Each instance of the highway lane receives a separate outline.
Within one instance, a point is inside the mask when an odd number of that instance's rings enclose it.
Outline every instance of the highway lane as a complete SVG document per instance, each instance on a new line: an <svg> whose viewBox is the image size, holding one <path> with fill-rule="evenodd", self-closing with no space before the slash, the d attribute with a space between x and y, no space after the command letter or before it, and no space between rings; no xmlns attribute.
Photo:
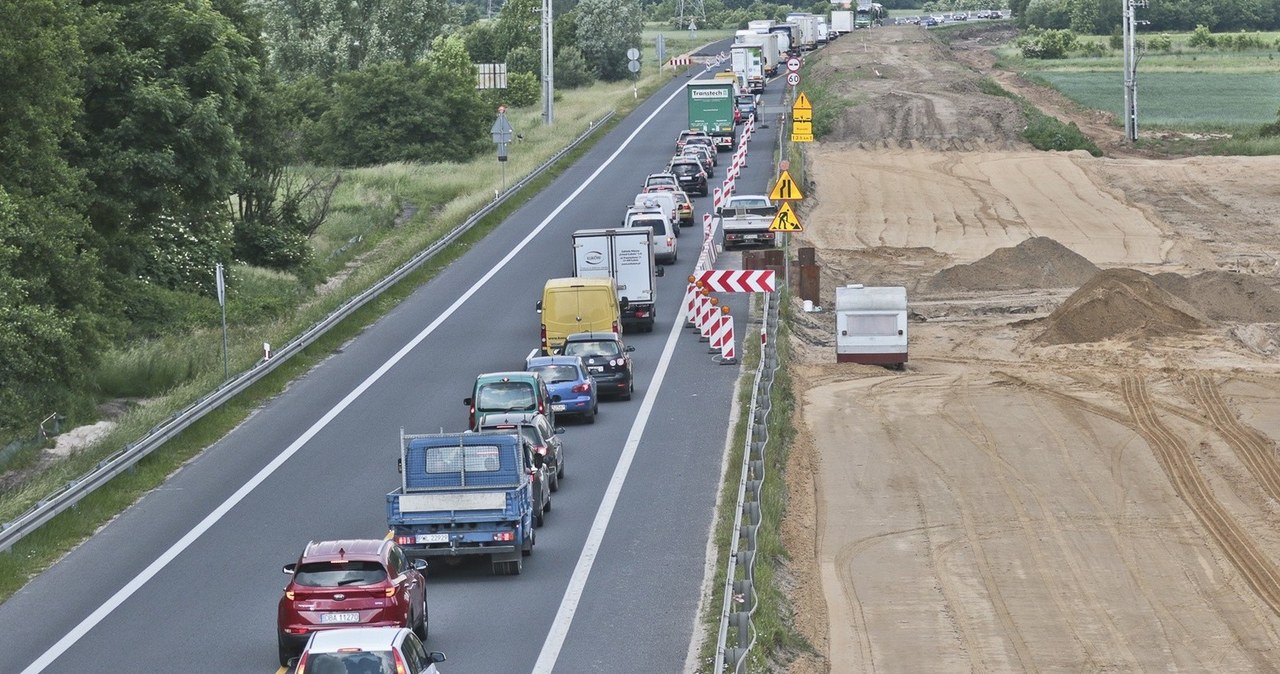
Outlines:
<svg viewBox="0 0 1280 674"><path fill-rule="evenodd" d="M461 402L477 372L518 366L537 339L536 301L543 279L569 273L569 232L581 227L615 224L646 173L660 169L683 122L684 100L678 97L639 133L621 160L611 164L521 251L390 369L320 428L316 423L427 326L438 319L589 177L666 96L661 94L643 106L544 192L536 196L469 253L156 490L0 608L0 671L17 672L46 653L55 656L45 671L155 671L175 666L210 672L274 672L274 606L285 580L279 565L293 560L309 538L371 537L383 534L383 494L397 483L394 465L398 428L413 432L461 429L466 415ZM735 368L712 365L704 345L681 333L647 424L558 659L557 671L611 669L643 652L647 670L677 671L682 667L696 612ZM605 402L597 425L567 426L568 475L522 577L491 578L487 565L433 563L429 576L433 631L428 646L451 654L445 672L528 672L539 654L661 357L696 250L697 235L686 229L680 262L660 282L660 321L654 333L626 336L635 347L639 394L630 402ZM295 443L298 450L205 529L199 523ZM117 604L111 598L191 531L201 534ZM758 158L739 184L769 170ZM62 634L74 634L64 652L49 652ZM765 156L766 134L756 134L753 155ZM101 619L80 634L74 632L97 609ZM701 214L711 200L695 199Z"/></svg>

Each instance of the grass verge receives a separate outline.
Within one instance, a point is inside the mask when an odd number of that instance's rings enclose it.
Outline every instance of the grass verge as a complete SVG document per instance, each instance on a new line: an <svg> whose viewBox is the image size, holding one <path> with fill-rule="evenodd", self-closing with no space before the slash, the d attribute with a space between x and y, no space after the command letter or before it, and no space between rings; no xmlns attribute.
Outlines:
<svg viewBox="0 0 1280 674"><path fill-rule="evenodd" d="M979 82L980 91L989 95L1006 97L1018 103L1022 109L1027 120L1027 126L1022 133L1023 138L1039 150L1056 151L1087 150L1092 156L1099 157L1104 153L1090 137L1083 133L1075 123L1067 124L1056 118L1046 114L1021 97L1006 90L991 78L982 78Z"/></svg>

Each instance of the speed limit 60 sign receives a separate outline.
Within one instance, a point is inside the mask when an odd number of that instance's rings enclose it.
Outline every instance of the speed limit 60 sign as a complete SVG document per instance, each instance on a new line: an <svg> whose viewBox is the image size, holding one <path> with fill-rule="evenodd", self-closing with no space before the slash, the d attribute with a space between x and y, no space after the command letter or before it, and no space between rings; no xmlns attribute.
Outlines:
<svg viewBox="0 0 1280 674"><path fill-rule="evenodd" d="M789 72L786 77L787 84L793 87L798 86L801 80L801 75L797 72Z"/></svg>

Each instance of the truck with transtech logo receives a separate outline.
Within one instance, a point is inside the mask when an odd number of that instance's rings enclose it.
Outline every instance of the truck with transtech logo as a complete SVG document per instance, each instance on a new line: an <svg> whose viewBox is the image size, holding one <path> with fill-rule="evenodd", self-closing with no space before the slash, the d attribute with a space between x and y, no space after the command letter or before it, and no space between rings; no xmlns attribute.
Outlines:
<svg viewBox="0 0 1280 674"><path fill-rule="evenodd" d="M688 128L702 130L712 137L718 149L734 150L736 146L734 112L736 108L735 95L736 82L731 81L702 80L690 82L686 85L688 109Z"/></svg>
<svg viewBox="0 0 1280 674"><path fill-rule="evenodd" d="M646 333L653 330L656 298L656 276L662 276L662 270L654 261L653 230L641 227L618 229L589 229L575 231L572 235L574 274L578 277L610 276L616 280L619 303L628 307L622 311L622 320L627 331L634 325Z"/></svg>
<svg viewBox="0 0 1280 674"><path fill-rule="evenodd" d="M408 435L401 431L399 467L402 479L400 487L386 495L387 524L396 543L412 557L434 557L489 556L495 575L514 575L522 572L522 557L531 554L535 539L531 470L540 459L517 433L476 432Z"/></svg>

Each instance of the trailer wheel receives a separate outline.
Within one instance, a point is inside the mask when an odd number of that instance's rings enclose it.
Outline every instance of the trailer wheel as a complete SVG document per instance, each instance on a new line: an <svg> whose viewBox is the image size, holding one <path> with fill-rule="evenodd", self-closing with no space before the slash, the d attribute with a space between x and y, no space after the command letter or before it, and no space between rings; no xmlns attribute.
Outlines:
<svg viewBox="0 0 1280 674"><path fill-rule="evenodd" d="M533 547L536 543L536 538L534 532L531 530L525 543L522 547L522 556L531 556L533 549Z"/></svg>

